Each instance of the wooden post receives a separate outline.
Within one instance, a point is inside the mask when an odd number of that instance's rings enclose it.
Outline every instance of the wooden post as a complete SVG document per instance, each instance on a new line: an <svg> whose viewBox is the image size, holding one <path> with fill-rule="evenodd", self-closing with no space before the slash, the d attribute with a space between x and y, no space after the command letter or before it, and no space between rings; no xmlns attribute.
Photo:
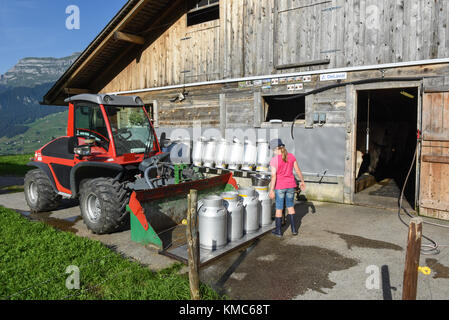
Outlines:
<svg viewBox="0 0 449 320"><path fill-rule="evenodd" d="M189 282L190 284L191 298L193 300L200 300L199 281L199 243L198 220L197 209L198 195L197 190L191 190L188 196L187 228L186 232L188 247Z"/></svg>
<svg viewBox="0 0 449 320"><path fill-rule="evenodd" d="M402 300L416 300L417 292L417 287L418 271L420 255L422 235L422 222L423 222L421 218L413 218L411 221L409 226L408 241L406 256L405 266L403 284L403 289Z"/></svg>

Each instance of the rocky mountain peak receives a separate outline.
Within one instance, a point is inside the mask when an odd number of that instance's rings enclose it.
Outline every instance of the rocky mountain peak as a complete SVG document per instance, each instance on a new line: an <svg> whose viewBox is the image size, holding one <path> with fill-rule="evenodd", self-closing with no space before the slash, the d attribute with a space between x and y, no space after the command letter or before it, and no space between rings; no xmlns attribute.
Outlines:
<svg viewBox="0 0 449 320"><path fill-rule="evenodd" d="M70 56L61 58L45 58L30 57L21 59L16 65L3 75L0 75L0 85L11 87L33 87L42 84L56 81L73 63L81 53L75 53Z"/></svg>

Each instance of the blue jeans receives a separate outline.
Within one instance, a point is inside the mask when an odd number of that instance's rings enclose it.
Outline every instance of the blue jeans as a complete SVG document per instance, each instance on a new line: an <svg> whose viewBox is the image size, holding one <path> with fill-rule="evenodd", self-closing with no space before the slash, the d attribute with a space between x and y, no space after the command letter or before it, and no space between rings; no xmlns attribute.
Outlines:
<svg viewBox="0 0 449 320"><path fill-rule="evenodd" d="M293 188L288 188L290 189L275 190L275 194L276 198L275 197L276 210L283 210L284 208L284 198L285 200L285 204L287 208L291 208L294 207L294 201L295 189Z"/></svg>

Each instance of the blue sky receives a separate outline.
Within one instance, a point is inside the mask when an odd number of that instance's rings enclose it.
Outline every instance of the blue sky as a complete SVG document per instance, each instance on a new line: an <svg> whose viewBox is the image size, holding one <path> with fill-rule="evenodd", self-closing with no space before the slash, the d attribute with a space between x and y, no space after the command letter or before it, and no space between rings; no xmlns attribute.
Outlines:
<svg viewBox="0 0 449 320"><path fill-rule="evenodd" d="M58 58L68 56L75 52L82 52L123 6L128 0L0 0L0 74L3 74L15 65L21 58L30 57L54 57ZM66 12L66 8L71 5L76 5L80 11L80 30L67 30L66 21L69 16Z"/></svg>

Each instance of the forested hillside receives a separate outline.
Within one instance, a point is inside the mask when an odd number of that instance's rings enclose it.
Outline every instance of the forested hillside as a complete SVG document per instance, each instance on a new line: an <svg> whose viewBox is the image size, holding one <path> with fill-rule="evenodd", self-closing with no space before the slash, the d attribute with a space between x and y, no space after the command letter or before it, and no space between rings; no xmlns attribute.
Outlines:
<svg viewBox="0 0 449 320"><path fill-rule="evenodd" d="M26 125L31 123L38 119L57 112L65 111L65 109L61 107L40 106L39 101L52 85L52 83L47 83L30 88L24 87L16 87L7 89L3 88L0 88L0 138L5 136L10 138L23 133L29 128Z"/></svg>
<svg viewBox="0 0 449 320"><path fill-rule="evenodd" d="M66 111L66 107L43 106L39 103L50 88L76 59L80 53L75 53L70 56L62 58L26 58L22 59L6 73L0 76L0 154L14 154L32 150L40 144L54 136L59 136L63 131L66 119L62 120L64 116L51 117L52 114L59 114ZM45 136L41 137L38 135L45 132Z"/></svg>

